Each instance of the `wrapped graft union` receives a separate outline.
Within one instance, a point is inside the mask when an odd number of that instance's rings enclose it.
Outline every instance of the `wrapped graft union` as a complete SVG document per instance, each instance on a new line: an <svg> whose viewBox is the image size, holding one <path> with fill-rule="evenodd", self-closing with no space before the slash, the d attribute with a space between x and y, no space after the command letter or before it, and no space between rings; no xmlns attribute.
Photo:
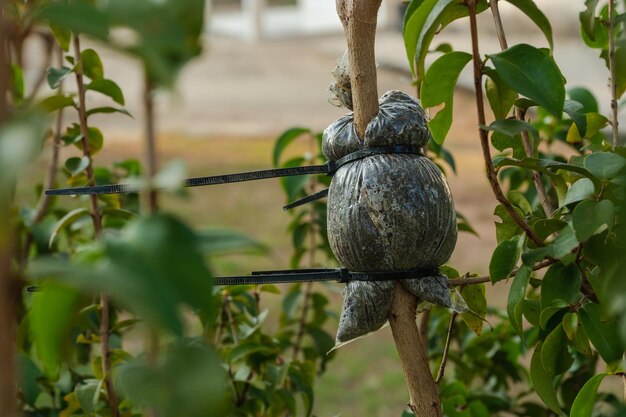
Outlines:
<svg viewBox="0 0 626 417"><path fill-rule="evenodd" d="M334 254L343 265L353 271L400 271L416 269L435 268L446 262L452 253L457 237L455 212L449 189L439 168L422 154L381 153L343 165L335 174L328 195L328 236ZM429 139L426 115L417 100L400 91L390 91L381 98L379 114L368 125L363 142L357 137L351 113L339 119L324 132L323 153L333 161L360 149L399 146L424 147ZM345 289L344 305L337 336L337 343L341 344L379 328L386 322L392 300L394 283L390 281L372 282L351 281ZM453 306L445 275L402 280L404 286L421 300L448 307Z"/></svg>

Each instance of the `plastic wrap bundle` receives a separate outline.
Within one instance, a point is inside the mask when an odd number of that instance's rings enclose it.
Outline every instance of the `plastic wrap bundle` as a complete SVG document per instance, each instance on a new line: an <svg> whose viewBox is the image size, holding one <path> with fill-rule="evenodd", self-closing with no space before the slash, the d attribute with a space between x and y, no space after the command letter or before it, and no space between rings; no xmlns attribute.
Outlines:
<svg viewBox="0 0 626 417"><path fill-rule="evenodd" d="M328 234L332 250L339 261L351 271L400 271L438 267L447 261L455 246L457 235L455 211L448 187L440 169L425 156L418 154L382 153L355 161L340 168L335 174L329 190L328 207ZM425 113L416 99L400 91L390 91L381 97L379 113L368 125L363 142L358 138L351 113L342 117L324 131L323 152L328 159L335 160L356 151L367 148L400 145L424 147L430 136ZM386 322L393 298L394 281L363 282L353 281L347 284L344 294L344 304L336 340L339 345L378 329ZM447 307L453 307L446 276L439 274L435 276L401 280L405 287L421 300Z"/></svg>

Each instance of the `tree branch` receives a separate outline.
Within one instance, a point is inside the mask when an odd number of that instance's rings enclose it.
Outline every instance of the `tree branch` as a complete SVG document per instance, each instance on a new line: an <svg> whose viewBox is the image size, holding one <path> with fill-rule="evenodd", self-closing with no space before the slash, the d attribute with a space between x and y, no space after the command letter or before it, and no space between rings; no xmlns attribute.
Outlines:
<svg viewBox="0 0 626 417"><path fill-rule="evenodd" d="M103 379L107 394L107 401L113 417L119 417L119 402L112 381L112 371L109 344L110 327L109 308L109 302L108 298L105 294L101 294L100 299L100 326L99 331L102 361ZM92 158L88 140L89 136L89 130L87 121L86 104L86 91L83 78L83 64L81 54L79 34L73 34L73 42L76 66L75 72L78 94L78 114L80 129L82 137L82 147L83 155L88 158L89 162L86 169L89 186L95 186ZM98 200L96 195L89 195L91 215L95 233L95 240L100 239L102 231L102 224L100 210Z"/></svg>
<svg viewBox="0 0 626 417"><path fill-rule="evenodd" d="M554 210L550 202L540 173L536 171L531 171L532 178L535 185L540 202L547 218L551 218ZM499 11L498 0L492 0L489 2L495 26L498 39L502 50L506 50L508 47L503 25ZM521 134L522 142L526 155L531 158L535 156L527 131L522 131ZM515 116L517 120L525 121L525 110L516 107L515 112Z"/></svg>
<svg viewBox="0 0 626 417"><path fill-rule="evenodd" d="M447 333L446 341L444 346L444 350L442 355L442 359L438 373L435 382L439 385L445 373L445 368L446 368L449 349L453 329L455 321L459 313L453 312L450 321Z"/></svg>
<svg viewBox="0 0 626 417"><path fill-rule="evenodd" d="M534 243L539 246L544 246L543 241L539 238L528 224L516 211L503 192L500 186L492 160L488 135L486 130L479 128L479 136L486 168L487 177L496 198L503 206L511 217ZM476 17L476 0L467 0L469 11L474 74L474 84L476 95L476 104L478 116L478 121L480 125L485 125L486 121L482 88L482 70L483 64L481 60L478 44L478 37Z"/></svg>
<svg viewBox="0 0 626 417"><path fill-rule="evenodd" d="M615 21L614 10L615 5L613 0L608 0L608 25L609 47L609 59L610 79L611 101L611 114L612 136L612 146L614 150L619 144L619 136L618 127L619 123L618 118L617 90L616 81L615 45L614 32Z"/></svg>
<svg viewBox="0 0 626 417"><path fill-rule="evenodd" d="M490 276L479 276L481 277L468 278L464 278L452 279L448 280L448 285L449 287L473 285L478 284L490 282ZM533 265L532 270L535 271L542 269L551 265L557 262L557 260L550 258L551 259L546 259ZM516 268L506 277L509 278L514 277L518 272L520 268Z"/></svg>
<svg viewBox="0 0 626 417"><path fill-rule="evenodd" d="M363 139L368 124L378 112L378 100L376 66L374 45L376 32L377 14L382 0L336 0L338 14L343 25L347 40L350 71L350 78L352 90L354 117L357 134Z"/></svg>
<svg viewBox="0 0 626 417"><path fill-rule="evenodd" d="M154 86L146 70L145 77L145 81L143 95L143 100L145 116L145 161L147 172L148 184L147 191L148 209L150 213L156 213L158 210L158 195L153 183L154 178L157 172L157 165L154 108Z"/></svg>

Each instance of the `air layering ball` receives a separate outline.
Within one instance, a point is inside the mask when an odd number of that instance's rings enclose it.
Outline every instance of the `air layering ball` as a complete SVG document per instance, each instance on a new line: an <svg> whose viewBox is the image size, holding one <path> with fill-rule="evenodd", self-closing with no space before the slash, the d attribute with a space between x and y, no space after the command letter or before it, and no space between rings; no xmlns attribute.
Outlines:
<svg viewBox="0 0 626 417"><path fill-rule="evenodd" d="M334 175L328 195L328 236L334 254L343 265L353 271L396 271L435 268L446 262L452 253L457 237L455 210L447 184L440 169L426 157L420 154L383 153L370 156L342 166ZM425 113L416 99L400 91L389 91L380 100L380 109L376 117L369 123L363 141L357 136L351 113L339 119L324 131L323 152L328 159L335 160L361 149L387 147L402 145L418 148L425 147L430 137ZM353 281L346 286L344 304L336 342L341 344L379 328L385 323L391 305L394 283L390 281L367 282ZM404 286L422 300L449 307L452 303L445 275L403 280Z"/></svg>

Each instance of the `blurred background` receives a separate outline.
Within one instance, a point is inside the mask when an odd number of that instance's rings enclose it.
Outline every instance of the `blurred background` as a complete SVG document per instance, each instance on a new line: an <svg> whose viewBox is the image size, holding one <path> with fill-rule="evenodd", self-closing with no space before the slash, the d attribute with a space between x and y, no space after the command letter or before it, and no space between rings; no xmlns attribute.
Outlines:
<svg viewBox="0 0 626 417"><path fill-rule="evenodd" d="M157 98L157 122L160 164L177 159L185 162L189 177L270 168L274 140L286 129L300 125L318 133L346 112L328 103L331 72L345 49L345 40L332 0L216 0L207 8L203 54L184 69L174 90L160 93ZM241 256L224 258L213 268L217 274L240 274L254 270L286 268L293 249L287 228L291 216L281 208L286 199L277 179L257 182L191 189L185 197L167 196L164 206L195 225L227 227L245 233L272 248L270 257ZM318 382L315 415L374 416L399 415L407 397L401 370L388 328L342 348L326 373ZM450 263L461 272L486 273L495 241L492 207L496 204L484 175L482 158L478 140L471 73L469 67L462 73L454 105L454 124L445 143L456 159L458 174L447 173L456 208L465 216L480 236L462 233ZM593 50L584 47L579 35L578 12L584 8L583 1L557 0L535 0L552 23L555 37L555 57L570 87L585 85L594 92L604 113L609 109L608 72ZM142 157L141 140L143 129L141 109L142 77L139 66L129 58L98 45L107 77L118 83L126 95L126 107L135 118L110 115L91 119L104 132L106 146L95 158L95 165L108 165L117 160ZM377 37L378 95L392 89L414 92L401 32L403 1L383 0ZM545 47L545 38L524 16L503 2L502 13L510 44L522 42ZM462 21L447 28L435 38L435 43L448 42L457 50L469 50L468 21ZM499 50L488 12L480 16L482 55ZM26 58L26 84L31 86L41 62L41 46L35 40L28 46ZM488 288L490 305L497 307L505 306L506 289ZM40 164L31 170L32 176L22 178L23 185L35 185L44 170L45 151ZM332 285L328 288L337 315L341 307L341 287ZM30 187L19 187L28 202L37 200ZM303 140L291 152L308 152L309 141ZM95 94L90 107L100 105ZM264 301L271 307L273 300L267 297Z"/></svg>

